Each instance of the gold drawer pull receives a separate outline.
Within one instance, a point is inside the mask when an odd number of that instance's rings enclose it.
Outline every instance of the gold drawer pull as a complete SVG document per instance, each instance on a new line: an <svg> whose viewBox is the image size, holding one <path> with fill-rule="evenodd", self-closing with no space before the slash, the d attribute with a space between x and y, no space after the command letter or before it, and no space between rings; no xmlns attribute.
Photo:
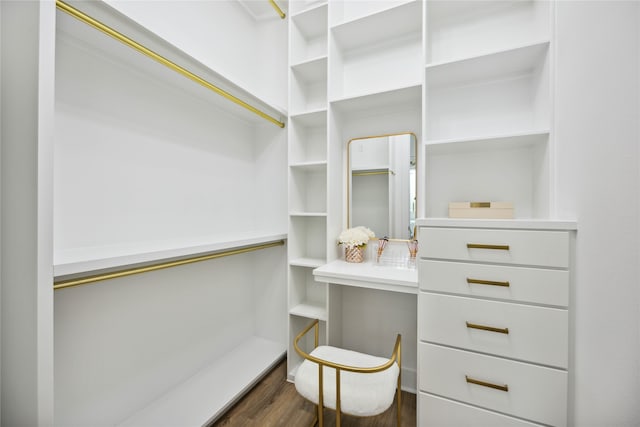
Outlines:
<svg viewBox="0 0 640 427"><path fill-rule="evenodd" d="M492 281L479 279L467 278L466 280L468 284L474 284L489 285L496 286L509 287L510 285L509 281L503 281L505 282L497 281Z"/></svg>
<svg viewBox="0 0 640 427"><path fill-rule="evenodd" d="M474 384L507 392L508 392L509 389L507 384L503 385L495 384L475 379L465 375L466 381L468 383Z"/></svg>
<svg viewBox="0 0 640 427"><path fill-rule="evenodd" d="M467 321L466 324L467 328L475 329L493 332L505 334L509 334L509 329L507 328L500 328L483 325L482 325L471 323Z"/></svg>
<svg viewBox="0 0 640 427"><path fill-rule="evenodd" d="M468 249L486 249L499 250L503 250L507 251L510 249L509 245L497 245L485 244L467 243L467 245L466 245Z"/></svg>

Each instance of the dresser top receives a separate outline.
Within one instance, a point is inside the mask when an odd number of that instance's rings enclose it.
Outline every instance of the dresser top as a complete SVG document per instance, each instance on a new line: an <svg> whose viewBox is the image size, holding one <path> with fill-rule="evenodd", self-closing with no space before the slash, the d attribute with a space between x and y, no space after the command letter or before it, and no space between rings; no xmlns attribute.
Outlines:
<svg viewBox="0 0 640 427"><path fill-rule="evenodd" d="M513 219L468 219L446 218L420 218L416 220L416 226L435 227L460 228L488 228L536 230L558 230L573 231L577 230L577 222L569 220Z"/></svg>

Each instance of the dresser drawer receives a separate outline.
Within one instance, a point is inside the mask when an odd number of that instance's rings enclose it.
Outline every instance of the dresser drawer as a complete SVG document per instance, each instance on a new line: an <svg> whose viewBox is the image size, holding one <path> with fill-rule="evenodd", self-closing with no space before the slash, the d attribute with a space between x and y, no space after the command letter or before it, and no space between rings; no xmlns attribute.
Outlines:
<svg viewBox="0 0 640 427"><path fill-rule="evenodd" d="M565 268L569 266L569 236L567 232L561 231L504 230L484 229L437 228L425 227L420 230L420 258L427 258L519 264L537 266L561 267Z"/></svg>
<svg viewBox="0 0 640 427"><path fill-rule="evenodd" d="M534 427L540 427L540 425L483 409L456 402L436 396L420 393L418 399L421 427Z"/></svg>
<svg viewBox="0 0 640 427"><path fill-rule="evenodd" d="M568 311L563 309L548 308L454 296L421 293L419 297L418 318L420 340L462 348L557 367L566 368L568 359Z"/></svg>
<svg viewBox="0 0 640 427"><path fill-rule="evenodd" d="M568 306L569 292L569 272L565 270L557 270L497 265L429 260L421 259L419 265L420 290L460 294L542 304L562 306Z"/></svg>
<svg viewBox="0 0 640 427"><path fill-rule="evenodd" d="M529 364L425 343L419 343L419 377L420 391L430 393L537 422L554 426L567 426L567 375L566 371Z"/></svg>

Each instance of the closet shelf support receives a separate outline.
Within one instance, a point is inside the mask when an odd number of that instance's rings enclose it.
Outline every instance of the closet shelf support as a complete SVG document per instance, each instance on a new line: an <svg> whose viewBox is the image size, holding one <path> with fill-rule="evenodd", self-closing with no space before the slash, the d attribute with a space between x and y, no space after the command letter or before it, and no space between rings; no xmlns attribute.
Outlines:
<svg viewBox="0 0 640 427"><path fill-rule="evenodd" d="M174 71L244 108L282 128L286 127L284 123L242 100L202 78L190 71L153 51L112 28L93 18L61 0L56 0L56 7L82 22L94 28L115 39Z"/></svg>
<svg viewBox="0 0 640 427"><path fill-rule="evenodd" d="M174 267L200 262L233 255L241 254L284 245L284 240L279 240L273 242L254 245L236 249L229 250L170 261L159 262L155 264L131 268L100 274L65 280L55 281L53 286L54 290L83 285L90 284L101 281L129 276Z"/></svg>

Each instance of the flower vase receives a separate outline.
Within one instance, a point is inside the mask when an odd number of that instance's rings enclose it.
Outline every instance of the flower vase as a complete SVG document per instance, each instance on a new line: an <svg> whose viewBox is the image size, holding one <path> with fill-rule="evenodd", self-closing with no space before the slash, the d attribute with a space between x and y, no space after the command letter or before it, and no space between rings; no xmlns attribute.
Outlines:
<svg viewBox="0 0 640 427"><path fill-rule="evenodd" d="M346 262L353 263L362 263L364 260L364 246L356 246L352 247L345 247L345 258Z"/></svg>

